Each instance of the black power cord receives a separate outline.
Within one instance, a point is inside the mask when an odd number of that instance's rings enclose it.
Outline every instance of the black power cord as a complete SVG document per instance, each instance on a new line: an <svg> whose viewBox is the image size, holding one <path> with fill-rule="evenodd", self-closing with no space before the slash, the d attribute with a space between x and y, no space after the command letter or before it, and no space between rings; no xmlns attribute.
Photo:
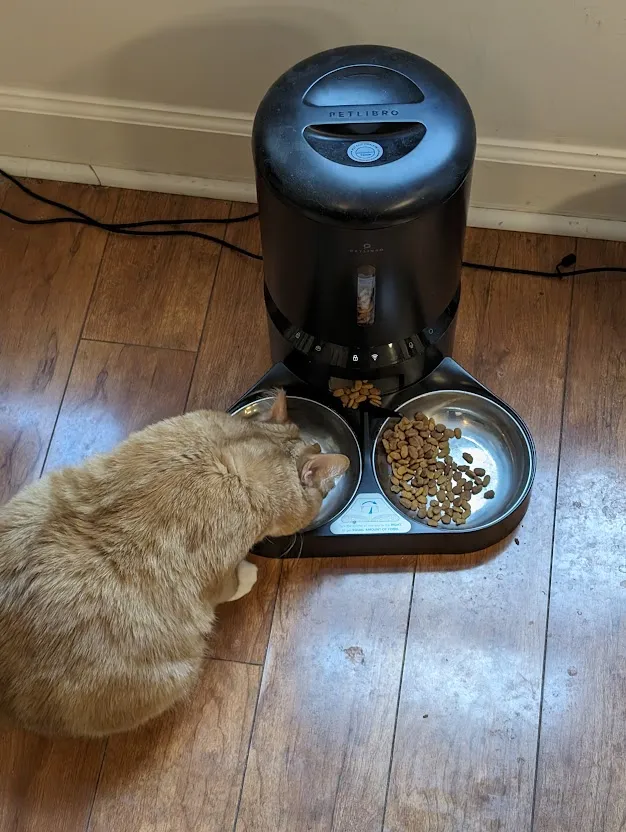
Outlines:
<svg viewBox="0 0 626 832"><path fill-rule="evenodd" d="M14 176L0 169L0 175L12 183L27 195L42 203L58 208L90 222L97 226L105 224L108 229L125 228L131 228L160 225L209 223L214 224L228 224L246 221L257 217L259 211L233 218L213 218L158 220L153 220L124 223L109 223L103 224L77 209L60 202L51 199L35 192ZM37 223L48 223L58 221L54 218L50 220L38 220Z"/></svg>
<svg viewBox="0 0 626 832"><path fill-rule="evenodd" d="M125 223L108 223L100 221L67 204L51 199L35 192L14 176L0 169L0 175L12 183L28 196L42 203L72 214L70 217L56 217L41 219L31 219L18 216L1 208L0 214L18 223L29 225L48 225L68 223L85 225L112 233L134 236L153 237L157 236L174 237L192 237L207 240L246 256L260 260L261 256L216 236L199 231L170 229L150 231L141 231L136 229L148 226L204 224L230 224L249 220L258 216L258 211L238 217L228 218L213 218L154 220Z"/></svg>
<svg viewBox="0 0 626 832"><path fill-rule="evenodd" d="M562 258L553 271L532 270L494 265L479 264L463 261L462 266L469 269L525 275L539 277L563 279L569 277L599 273L609 272L620 273L626 273L626 266L622 267L606 266L594 267L582 269L572 269L568 271L563 271L576 264L576 255L573 253L569 253Z"/></svg>
<svg viewBox="0 0 626 832"><path fill-rule="evenodd" d="M18 216L1 208L0 214L20 224L33 225L47 225L67 223L79 224L97 228L108 232L130 236L155 237L189 237L207 240L255 260L263 260L262 256L216 236L193 230L166 229L142 231L137 229L158 226L173 226L203 224L232 224L247 221L258 217L258 211L232 218L192 218L137 221L125 223L108 223L100 221L66 204L46 197L34 191L12 175L0 169L0 175L12 183L28 196L42 203L66 212L73 216L67 217L56 217L41 219L31 219ZM574 276L608 272L617 273L626 273L626 267L605 266L582 269L570 269L576 262L576 255L571 253L562 258L553 271L534 270L483 264L463 261L463 267L476 270L561 279Z"/></svg>

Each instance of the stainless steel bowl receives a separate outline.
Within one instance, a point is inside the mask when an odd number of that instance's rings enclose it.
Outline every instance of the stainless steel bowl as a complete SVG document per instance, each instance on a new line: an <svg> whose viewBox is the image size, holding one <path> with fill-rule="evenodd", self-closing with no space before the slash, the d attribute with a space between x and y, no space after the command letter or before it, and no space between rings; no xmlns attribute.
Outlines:
<svg viewBox="0 0 626 832"><path fill-rule="evenodd" d="M304 531L308 531L317 528L332 520L346 507L356 494L362 476L362 466L360 449L355 435L346 421L337 413L321 403L303 397L287 396L288 416L299 426L303 440L310 444L318 443L323 453L342 453L350 459L350 469L336 481L335 488L324 498L321 509L315 520ZM233 412L250 418L269 409L273 401L273 397L262 397Z"/></svg>
<svg viewBox="0 0 626 832"><path fill-rule="evenodd" d="M465 524L460 528L441 527L442 531L451 532L482 528L501 521L518 507L527 495L533 481L535 461L534 452L523 426L514 416L494 401L475 393L443 390L422 394L397 408L398 413L411 418L416 412L421 412L452 429L460 427L463 438L450 442L451 454L456 461L463 464L462 453L467 452L473 456L472 467L482 467L492 477L489 486L495 493L494 499L486 500L482 493L471 498L472 514ZM374 454L374 468L379 485L387 497L400 512L417 521L415 513L406 511L390 488L390 469L382 443L382 434L396 421L390 418L382 426L376 440Z"/></svg>

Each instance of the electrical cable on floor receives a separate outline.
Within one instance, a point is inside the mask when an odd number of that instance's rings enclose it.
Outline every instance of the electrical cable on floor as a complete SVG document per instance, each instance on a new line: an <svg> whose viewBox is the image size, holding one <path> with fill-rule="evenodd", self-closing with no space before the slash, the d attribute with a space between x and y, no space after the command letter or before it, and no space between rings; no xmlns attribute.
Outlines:
<svg viewBox="0 0 626 832"><path fill-rule="evenodd" d="M64 203L49 198L35 192L16 177L0 168L0 175L9 181L28 196L40 202L67 212L83 219L97 227L106 227L108 231L120 228L135 228L147 226L165 225L202 224L229 224L247 221L258 216L258 211L237 217L216 218L180 219L151 220L126 223L102 223L77 209ZM40 220L39 223L48 223L58 221L58 217L51 220Z"/></svg>
<svg viewBox="0 0 626 832"><path fill-rule="evenodd" d="M20 224L33 225L48 225L74 223L96 228L110 233L141 237L188 237L207 240L247 257L260 261L262 256L214 235L192 230L166 229L141 231L136 229L157 226L174 226L200 224L232 224L251 220L258 217L258 211L237 217L219 218L190 218L136 221L125 223L109 223L100 221L64 203L46 197L34 191L12 175L0 169L0 175L12 183L28 196L42 203L71 214L71 217L56 217L40 219L31 219L18 216L4 209L0 209L0 214ZM462 266L469 269L548 278L563 279L569 277L600 273L626 273L626 266L603 266L581 269L572 269L576 262L576 255L572 252L563 257L553 271L534 270L475 263L463 261Z"/></svg>
<svg viewBox="0 0 626 832"><path fill-rule="evenodd" d="M84 219L80 217L74 217L39 219L30 219L17 216L1 208L0 214L16 222L29 225L47 225L65 223L79 224L97 228L112 233L138 237L191 237L209 241L248 257L258 260L263 260L262 256L249 251L235 244L218 237L202 232L171 229L155 231L138 231L122 226L112 227L108 224L91 219ZM199 220L193 222L210 222L207 220ZM164 222L158 224L168 224L168 220Z"/></svg>

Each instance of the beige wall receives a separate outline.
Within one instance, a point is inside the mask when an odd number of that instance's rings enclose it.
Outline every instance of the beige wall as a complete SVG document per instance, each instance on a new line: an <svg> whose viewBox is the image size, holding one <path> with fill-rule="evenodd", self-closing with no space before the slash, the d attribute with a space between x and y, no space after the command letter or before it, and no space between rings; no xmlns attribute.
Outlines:
<svg viewBox="0 0 626 832"><path fill-rule="evenodd" d="M511 228L511 211L622 222L619 234L626 239L626 0L281 0L268 4L255 0L0 0L0 162L19 174L33 170L24 160L45 160L39 174L153 189L255 199L249 139L252 115L263 92L279 74L300 59L325 48L347 43L372 42L394 45L422 54L449 72L467 93L477 118L479 140L472 194L473 209L503 211L488 220ZM47 161L73 163L79 167L47 166ZM583 233L566 222L568 232Z"/></svg>
<svg viewBox="0 0 626 832"><path fill-rule="evenodd" d="M626 77L626 0L372 0L302 0L270 4L252 0L3 0L0 31L0 86L252 113L264 90L282 70L309 53L346 42L377 42L391 44L423 54L446 69L462 86L474 107L481 136L626 149L625 81Z"/></svg>

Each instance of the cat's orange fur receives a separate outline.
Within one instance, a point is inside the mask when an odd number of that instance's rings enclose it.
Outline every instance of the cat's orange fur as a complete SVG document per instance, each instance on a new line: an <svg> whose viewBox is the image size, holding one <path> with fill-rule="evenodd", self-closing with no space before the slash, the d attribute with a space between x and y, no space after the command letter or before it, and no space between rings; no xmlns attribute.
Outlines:
<svg viewBox="0 0 626 832"><path fill-rule="evenodd" d="M266 421L255 421L214 412L197 412L165 421L132 435L113 452L90 459L83 466L52 473L24 490L0 510L0 715L39 733L94 737L135 728L188 695L202 670L205 640L213 625L215 605L249 591L257 572L244 558L253 545L265 536L291 534L305 527L318 513L323 495L349 464L346 456L317 454L299 439L298 429L287 421L285 394L279 394Z"/></svg>

